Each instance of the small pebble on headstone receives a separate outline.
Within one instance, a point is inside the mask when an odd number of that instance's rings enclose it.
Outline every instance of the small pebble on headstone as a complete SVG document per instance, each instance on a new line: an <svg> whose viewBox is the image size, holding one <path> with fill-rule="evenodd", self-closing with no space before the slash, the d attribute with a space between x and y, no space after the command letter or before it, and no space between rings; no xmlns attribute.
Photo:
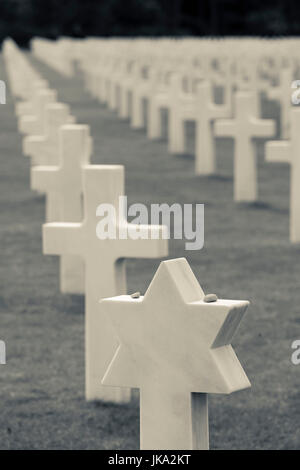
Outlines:
<svg viewBox="0 0 300 470"><path fill-rule="evenodd" d="M132 294L131 293L131 298L136 299L140 298L140 292L136 292Z"/></svg>
<svg viewBox="0 0 300 470"><path fill-rule="evenodd" d="M215 294L208 294L204 296L203 301L206 303L216 302L218 299L217 295Z"/></svg>

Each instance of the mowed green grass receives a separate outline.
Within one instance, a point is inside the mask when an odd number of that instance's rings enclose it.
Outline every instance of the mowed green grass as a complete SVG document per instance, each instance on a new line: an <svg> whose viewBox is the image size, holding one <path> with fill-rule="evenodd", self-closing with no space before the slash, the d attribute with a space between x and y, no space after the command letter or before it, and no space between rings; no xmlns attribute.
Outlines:
<svg viewBox="0 0 300 470"><path fill-rule="evenodd" d="M168 154L165 138L154 142L148 140L144 131L131 130L127 121L122 121L84 92L81 75L68 80L30 57L33 63L57 91L60 100L69 104L78 122L90 125L94 143L93 163L122 164L126 166L126 192L130 203L205 203L205 247L200 251L185 251L184 241L171 241L169 258L186 256L206 293L215 292L219 297L251 300L248 315L240 328L233 345L252 383L252 388L229 396L210 396L210 427L211 449L296 449L300 442L300 367L291 364L291 342L300 337L300 247L290 245L288 238L289 213L289 168L285 165L266 164L263 159L263 143L258 146L259 203L250 205L233 203L232 141L217 140L218 175L214 177L197 177L194 173L194 160L191 156L194 144L193 127L189 125L187 131L189 154L178 156ZM60 295L58 287L58 258L42 255L41 226L44 219L44 199L29 190L29 160L22 155L21 147L22 137L18 134L13 100L8 91L7 104L1 106L0 149L0 238L1 255L0 274L0 336L7 344L7 365L0 367L0 449L136 449L139 445L139 415L137 393L131 404L124 406L84 402L84 302L81 296ZM160 260L128 260L128 292L145 291L158 265ZM268 105L263 110L265 116L277 116L277 107ZM0 78L6 80L4 65L1 57Z"/></svg>

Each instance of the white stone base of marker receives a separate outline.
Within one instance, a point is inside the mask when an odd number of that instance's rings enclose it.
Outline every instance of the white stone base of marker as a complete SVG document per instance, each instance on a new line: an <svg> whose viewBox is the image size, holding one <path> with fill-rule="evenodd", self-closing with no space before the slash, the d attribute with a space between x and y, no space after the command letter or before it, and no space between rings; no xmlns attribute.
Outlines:
<svg viewBox="0 0 300 470"><path fill-rule="evenodd" d="M127 119L129 116L129 101L128 92L126 88L120 87L119 95L120 103L118 112L118 116L123 119Z"/></svg>
<svg viewBox="0 0 300 470"><path fill-rule="evenodd" d="M184 124L178 116L178 110L174 106L174 110L170 110L169 114L168 127L168 149L169 153L176 154L180 155L184 153L185 147L185 133L184 128L185 130Z"/></svg>
<svg viewBox="0 0 300 470"><path fill-rule="evenodd" d="M120 344L103 378L103 383L112 386L134 387L140 389L140 433L141 449L163 450L208 449L208 418L207 393L223 393L227 394L250 387L250 383L230 344L250 302L239 300L221 300L212 295L206 297L186 260L182 258L162 262L144 297L135 297L124 295L102 300L100 304L115 328Z"/></svg>
<svg viewBox="0 0 300 470"><path fill-rule="evenodd" d="M165 89L156 88L154 87L152 97L150 94L148 101L148 108L147 131L147 135L149 139L157 139L162 137L162 128L161 109L169 107L170 101L170 97ZM173 124L169 123L169 136L172 132L172 125Z"/></svg>
<svg viewBox="0 0 300 470"><path fill-rule="evenodd" d="M142 388L140 392L140 425L141 429L140 444L140 448L144 450L160 450L164 449L169 450L182 450L186 449L209 450L208 396L206 393L179 393L172 397L170 393L170 387L166 386L165 388L158 385L157 387Z"/></svg>
<svg viewBox="0 0 300 470"><path fill-rule="evenodd" d="M149 99L148 104L148 110L147 137L152 140L160 138L162 136L161 123L161 119L160 110L157 106L155 102L155 98L154 97Z"/></svg>
<svg viewBox="0 0 300 470"><path fill-rule="evenodd" d="M143 103L143 101L142 97L138 93L133 90L132 95L132 108L131 127L134 129L140 129L144 127Z"/></svg>
<svg viewBox="0 0 300 470"><path fill-rule="evenodd" d="M124 170L122 166L114 165L90 165L83 168L84 206L84 219L82 223L53 223L44 225L43 242L45 254L68 255L78 255L85 261L85 322L86 394L87 400L102 400L120 403L130 400L130 392L116 387L108 388L101 385L101 379L118 345L117 339L108 320L98 302L102 298L126 292L126 281L125 258L149 258L166 256L168 252L165 227L128 224L123 213L119 206L119 197L124 195ZM111 205L115 210L115 216L110 219L116 232L116 238L110 238L101 232L99 224L107 227L107 213L100 204ZM133 229L141 234L141 238L134 239L128 236L124 238L118 235L119 229L123 233Z"/></svg>
<svg viewBox="0 0 300 470"><path fill-rule="evenodd" d="M214 127L215 135L221 137L233 137L235 142L234 157L234 200L240 202L252 202L256 201L258 196L257 187L257 177L256 148L253 137L272 137L275 132L275 123L271 120L258 119L255 114L257 109L254 94L250 92L237 92L235 95L235 119L221 119L216 121Z"/></svg>
<svg viewBox="0 0 300 470"><path fill-rule="evenodd" d="M271 162L276 162L289 163L291 168L290 185L290 241L293 243L300 243L300 187L299 183L300 179L300 129L300 110L294 108L291 112L291 116L290 121L291 125L290 129L291 137L291 141L271 141L266 143L266 161Z"/></svg>
<svg viewBox="0 0 300 470"><path fill-rule="evenodd" d="M216 161L215 140L213 134L213 123L208 121L205 125L201 124L201 129L202 133L200 135L199 129L196 122L196 140L195 163L195 173L198 175L212 175L216 173Z"/></svg>
<svg viewBox="0 0 300 470"><path fill-rule="evenodd" d="M184 122L181 115L181 102L180 97L182 93L182 76L178 74L172 74L170 81L170 92L169 107L168 130L168 151L173 154L180 154L184 153L185 145L185 139Z"/></svg>
<svg viewBox="0 0 300 470"><path fill-rule="evenodd" d="M113 81L111 81L109 89L108 106L109 109L112 110L116 110L117 108L117 92L115 84Z"/></svg>

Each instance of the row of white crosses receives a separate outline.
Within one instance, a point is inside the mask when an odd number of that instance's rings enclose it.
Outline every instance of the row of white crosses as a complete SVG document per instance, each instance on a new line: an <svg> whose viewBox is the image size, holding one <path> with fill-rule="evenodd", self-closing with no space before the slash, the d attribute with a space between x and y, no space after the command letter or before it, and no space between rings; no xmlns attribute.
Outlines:
<svg viewBox="0 0 300 470"><path fill-rule="evenodd" d="M38 120L44 120L46 124L39 127L44 132L40 135L24 137L24 151L32 158L31 188L47 194L47 202L55 193L57 206L56 219L43 226L43 253L61 256L61 278L69 284L61 286L63 292L81 292L83 273L85 280L85 315L86 399L123 403L130 399L130 388L140 388L141 449L207 449L209 444L207 393L228 393L247 388L250 384L230 344L232 338L248 306L248 301L220 300L213 296L205 296L185 259L163 261L144 297L126 295L126 281L125 258L164 257L168 252L165 227L129 224L118 199L124 194L124 168L120 165L90 165L91 140L88 126L64 123L71 117L67 109L58 104L48 103L43 113L36 116ZM115 239L98 239L95 233L99 215L97 207L104 202L116 208L116 232L125 235ZM129 232L141 234L136 239L126 236ZM79 257L84 261L85 271L76 261ZM84 207L80 206L83 194ZM56 135L58 146L54 143Z"/></svg>
<svg viewBox="0 0 300 470"><path fill-rule="evenodd" d="M59 142L59 131L62 126L68 123L72 123L76 120L70 113L69 107L65 104L56 102L56 92L49 89L47 82L34 71L16 47L12 44L13 53L21 56L22 67L29 69L28 75L34 85L23 95L24 100L16 103L15 109L19 124L18 128L25 136L23 140L23 153L31 159L31 188L46 195L46 222L63 220L68 221L82 221L82 189L78 184L73 187L72 198L68 203L62 199L58 188L60 183L63 188L65 182L60 177L59 166L64 157L65 153L72 152L74 148L68 149L68 143ZM71 293L84 293L84 268L81 260L74 257L61 257L60 268L60 287L62 292ZM49 187L42 181L43 169L51 170L56 177L56 186ZM91 140L89 137L87 143L88 147L85 153L87 161L91 152ZM17 69L14 73L20 74L22 70ZM40 175L40 181L35 175ZM73 181L75 171L73 167ZM72 128L67 131L72 133ZM84 155L80 152L80 158Z"/></svg>
<svg viewBox="0 0 300 470"><path fill-rule="evenodd" d="M160 117L161 109L165 108L169 109L168 140L170 153L183 153L185 149L184 140L184 120L196 120L196 173L201 174L212 174L215 170L211 148L212 144L211 131L204 123L202 119L208 116L207 124L220 115L224 117L230 114L230 104L231 100L230 89L226 90L226 102L222 111L220 107L215 107L210 93L211 103L206 100L203 104L198 96L202 92L191 92L191 88L195 87L196 80L203 77L203 71L197 71L197 76L193 76L193 81L187 92L183 92L182 86L185 80L190 80L182 70L165 68L160 59L156 65L147 66L147 78L144 77L144 65L130 60L127 63L123 61L117 70L112 72L110 68L97 69L95 75L91 81L91 90L94 96L107 103L109 108L117 111L120 118L131 118L131 126L136 129L144 127L143 102L146 98L148 103L147 124L147 134L150 139L160 138L162 134L162 125ZM129 111L129 94L131 94L131 117ZM202 164L203 153L209 155L204 157L206 161Z"/></svg>
<svg viewBox="0 0 300 470"><path fill-rule="evenodd" d="M207 104L202 97L202 107L198 106L196 110L198 119L196 137L196 174L211 174L215 172L215 154L213 150L213 135L218 136L233 137L235 141L234 162L234 200L252 202L258 199L256 155L253 138L258 137L270 138L275 135L274 123L257 119L260 113L259 104L259 93L264 92L268 99L277 100L280 107L280 138L288 139L290 132L291 96L293 80L296 76L295 72L299 67L299 60L295 54L288 54L293 47L290 41L279 42L275 40L276 56L270 52L266 51L262 54L268 58L267 62L260 64L263 74L259 75L258 64L254 53L250 58L248 54L240 55L237 65L239 69L235 85L244 92L235 95L235 120L230 123L222 121L215 122L215 126L207 126L210 119L209 107L215 108L217 112L222 110L215 107L211 98ZM159 107L169 105L170 112L169 127L169 150L174 153L182 153L184 149L184 137L181 122L186 114L191 119L194 113L190 102L194 98L180 99L181 92L179 87L174 90L173 81L177 79L170 79L170 86L173 100L165 90L160 91L150 103L148 119L148 137L153 138L160 137L161 131L159 116ZM133 128L142 126L141 105L136 105L138 94L145 98L150 87L144 85L145 79L139 82L135 79L130 81L133 92L137 90L132 99L133 106L132 121ZM290 236L292 242L299 242L297 223L297 204L296 177L291 183L291 203ZM267 145L267 159L272 160L272 151L276 152L274 159L282 158L286 162L287 154L283 155L283 149L296 145L295 137L289 142ZM124 100L127 106L126 113L119 113L124 117L128 117L128 100ZM108 103L114 109L116 105L116 97ZM204 118L206 126L202 124L202 134L200 128L201 114ZM287 45L281 54L278 47L283 44ZM292 168L292 175L296 174L294 162ZM264 47L260 41L258 51ZM97 89L97 80L93 86ZM209 96L208 90L205 97ZM177 106L180 101L182 106ZM145 91L140 92L140 88Z"/></svg>
<svg viewBox="0 0 300 470"><path fill-rule="evenodd" d="M134 128L136 119L134 102L136 102L135 97L141 93L140 89L144 90L142 96L148 97L148 93L155 93L155 87L151 86L151 79L159 74L152 71L160 72L160 77L165 76L161 71L183 73L190 78L202 78L218 83L231 83L239 89L254 91L270 91L270 97L281 101L285 81L280 78L278 86L271 90L273 76L270 72L268 77L263 76L267 71L265 56L261 51L264 46L257 44L252 52L248 45L241 51L236 40L230 50L232 41L215 42L215 47L211 51L211 56L201 48L201 41L195 42L190 49L183 48L183 44L189 45L191 41L178 41L169 45L168 54L171 58L160 51L165 42L154 41L146 42L142 50L143 58L133 44L126 41L122 48L122 41L111 41L99 42L91 41L90 48L85 47L82 61L87 77L87 85L91 87L91 92L100 99L107 102L112 109L117 107L115 88L126 86L133 93L132 122ZM144 67L150 70L149 76L145 80ZM172 60L172 53L179 56L177 61ZM216 58L217 68L213 66L212 58ZM102 84L104 80L108 84L104 88L104 95ZM291 71L294 64L290 63L289 67ZM201 60L198 59L202 52ZM177 53L172 51L178 49ZM91 60L87 59L91 55ZM277 76L280 69L278 67Z"/></svg>
<svg viewBox="0 0 300 470"><path fill-rule="evenodd" d="M232 110L231 95L223 105L216 105L213 100L210 82L203 82L197 85L197 90L195 94L181 92L181 77L175 74L170 79L171 85L168 93L162 91L149 101L148 114L148 138L161 138L160 108L168 107L170 111L169 118L169 152L174 153L184 153L185 149L184 132L184 121L193 119L196 123L196 136L195 169L197 175L210 175L216 173L215 136L233 137L235 141L234 170L234 200L239 201L255 201L257 197L256 150L252 140L255 137L272 137L275 132L275 124L267 120L258 119L258 111L255 106L256 100L253 92L244 92L244 99L239 91L235 98L235 105ZM235 132L226 122L226 130L222 130L223 123L217 121L222 117L229 117L235 112L235 122L239 132ZM135 123L135 128L141 124L142 106L139 102L139 116Z"/></svg>
<svg viewBox="0 0 300 470"><path fill-rule="evenodd" d="M275 136L275 123L260 118L259 94L264 91L270 99L278 99L281 107L281 135L287 135L289 127L289 107L290 91L288 87L289 77L292 78L295 65L291 60L287 67L281 74L278 64L274 71L260 51L256 52L257 42L250 55L245 54L245 49L238 50L234 57L238 58L236 62L221 54L217 55L218 69L212 66L212 59L207 53L202 57L197 56L194 43L191 54L178 40L174 44L175 49L181 47L181 54L187 53L188 58L177 63L174 56L168 59L166 49L159 51L160 42L153 42L154 46L149 53L130 42L115 41L83 41L84 59L80 62L86 76L86 83L92 94L100 100L106 102L109 108L117 111L120 117L130 117L132 128L144 127L143 100L148 100L147 134L150 139L160 138L162 134L160 112L162 108L169 108L168 132L169 148L170 153L185 153L184 124L185 120L192 120L196 122L195 169L197 175L211 175L217 172L215 145L215 137L231 137L235 140L234 161L234 200L240 202L252 202L258 199L255 138L270 138ZM218 82L223 74L223 105L216 105L213 98L213 84ZM274 77L280 82L275 87L271 87ZM232 127L229 122L220 121L221 117L231 119ZM146 40L140 46L150 47ZM131 95L131 116L130 114L129 95ZM237 93L232 94L233 88L237 88ZM80 60L78 49L75 55ZM78 48L78 40L73 46ZM142 59L141 50L146 57Z"/></svg>
<svg viewBox="0 0 300 470"><path fill-rule="evenodd" d="M120 389L111 389L101 386L101 379L115 346L115 339L106 320L101 314L98 302L103 297L126 292L125 259L129 257L162 257L167 255L167 240L162 237L163 226L137 226L127 224L124 214L117 214L117 221L123 231L136 230L142 232L139 241L129 238L122 240L99 240L96 236L95 229L98 220L96 210L101 202L117 205L119 197L123 195L124 177L124 170L122 166L88 165L91 149L91 140L88 127L71 124L63 125L64 121L70 120L68 111L64 105L54 103L55 97L53 93L52 99L47 102L43 99L38 108L32 107L33 114L29 116L22 116L22 122L34 122L34 126L20 126L20 130L29 135L24 140L23 147L26 154L32 158L31 188L46 194L46 218L50 225L45 225L44 245L45 253L60 255L60 284L62 292L75 293L85 293L86 339L86 399L91 400L100 399L108 401L123 402L129 400L130 394ZM42 94L48 96L50 90L46 89L37 92L38 97ZM42 160L43 164L34 165L36 159ZM82 193L84 197L84 207L82 207Z"/></svg>
<svg viewBox="0 0 300 470"><path fill-rule="evenodd" d="M284 77L280 77L282 69L289 69L291 75L299 66L298 48L300 40L277 40L235 39L211 40L193 39L173 40L169 39L153 40L106 40L96 39L74 40L65 38L56 42L38 39L32 40L32 48L35 54L55 67L61 60L62 55L65 63L75 60L79 61L87 76L87 84L98 98L108 103L112 108L116 106L115 89L129 78L129 90L139 95L140 82L145 89L145 84L152 81L144 78L157 77L156 70L162 80L165 73L172 72L183 73L190 79L195 78L203 78L218 84L223 84L229 81L239 89L255 91L266 91L271 98L282 102L282 90L284 86ZM270 90L275 78L279 83L274 90ZM145 70L152 71L148 76L144 74ZM226 71L228 66L230 73L228 77Z"/></svg>
<svg viewBox="0 0 300 470"><path fill-rule="evenodd" d="M235 140L234 161L234 200L250 202L258 200L257 179L256 148L253 141L254 138L270 138L275 135L275 122L258 118L257 102L253 92L247 91L234 93L234 101L232 106L230 94L227 102L221 105L214 104L210 82L198 83L195 95L181 92L181 77L175 74L170 78L171 83L169 93L157 95L156 99L151 102L149 108L149 137L156 138L161 137L160 115L160 107L168 105L170 110L169 125L169 149L171 153L183 153L185 149L184 134L184 121L196 121L196 137L195 170L197 175L211 175L216 173L215 137L231 137ZM232 116L234 113L234 119L222 120L221 118Z"/></svg>

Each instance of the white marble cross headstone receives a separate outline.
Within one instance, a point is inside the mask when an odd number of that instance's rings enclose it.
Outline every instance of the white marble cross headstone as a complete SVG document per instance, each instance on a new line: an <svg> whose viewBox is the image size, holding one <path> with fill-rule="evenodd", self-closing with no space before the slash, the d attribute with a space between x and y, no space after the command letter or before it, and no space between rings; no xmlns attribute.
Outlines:
<svg viewBox="0 0 300 470"><path fill-rule="evenodd" d="M157 75L153 79L153 85L151 93L150 92L148 101L147 122L147 135L149 139L156 139L162 137L162 131L161 108L168 108L172 98L169 92L169 84L166 83L167 79L164 75L161 81Z"/></svg>
<svg viewBox="0 0 300 470"><path fill-rule="evenodd" d="M300 109L294 109L291 112L291 133L290 131L291 139L288 141L269 141L266 145L266 161L271 162L278 162L289 163L291 167L290 194L290 241L293 243L300 243L300 164Z"/></svg>
<svg viewBox="0 0 300 470"><path fill-rule="evenodd" d="M149 100L150 95L154 92L156 84L155 82L157 74L153 68L154 67L147 67L147 79L144 75L146 70L140 70L139 76L137 76L137 80L136 84L133 83L131 95L132 97L131 104L132 102L131 124L131 128L138 129L145 127L144 112L144 100Z"/></svg>
<svg viewBox="0 0 300 470"><path fill-rule="evenodd" d="M275 87L270 87L266 89L267 97L271 100L278 100L280 107L280 134L282 139L288 139L290 134L290 114L292 105L291 100L291 88L293 80L293 67L288 67L281 70L280 75L280 83Z"/></svg>
<svg viewBox="0 0 300 470"><path fill-rule="evenodd" d="M39 90L46 89L48 88L48 83L46 80L42 79L35 79L31 84L30 88L28 92L27 100L23 101L16 102L15 107L15 112L17 117L20 117L24 115L32 115L34 112L34 102L36 94Z"/></svg>
<svg viewBox="0 0 300 470"><path fill-rule="evenodd" d="M210 83L205 82L200 84L197 86L196 99L197 106L196 115L196 128L195 169L197 175L205 175L214 174L216 171L216 155L214 137L213 123L216 119L229 117L232 108L230 96L227 95L228 102L222 105L218 105L213 102L212 89Z"/></svg>
<svg viewBox="0 0 300 470"><path fill-rule="evenodd" d="M221 137L229 137L234 138L235 143L234 156L234 201L252 202L257 200L257 177L256 154L256 148L252 138L257 137L272 137L275 132L275 124L273 120L257 119L257 106L255 96L250 92L237 92L234 99L235 105L234 109L235 113L235 119L221 119L216 121L214 125L215 135Z"/></svg>
<svg viewBox="0 0 300 470"><path fill-rule="evenodd" d="M34 166L31 170L31 188L46 193L46 220L49 222L80 222L83 217L82 196L83 192L82 177L82 173L83 167L89 163L90 153L90 139L88 126L72 124L61 126L58 134L59 146L59 164L48 166ZM77 256L61 256L60 261L60 290L64 293L84 293L84 268L82 259Z"/></svg>
<svg viewBox="0 0 300 470"><path fill-rule="evenodd" d="M166 98L166 106L169 110L168 117L168 150L170 153L179 154L184 152L185 142L185 129L184 124L185 118L191 116L193 119L195 108L195 97L190 93L183 93L183 77L181 74L173 72L169 78L169 87Z"/></svg>
<svg viewBox="0 0 300 470"><path fill-rule="evenodd" d="M213 128L213 121L219 118L229 117L232 108L231 103L230 96L227 92L225 104L219 105L215 104L213 98L211 84L207 81L197 84L196 93L182 93L182 77L178 74L172 74L170 81L169 120L169 144L168 148L171 153L183 153L185 149L184 128L185 121L195 121L196 125L195 132L195 166L196 174L203 175L213 174L216 170L215 147Z"/></svg>
<svg viewBox="0 0 300 470"><path fill-rule="evenodd" d="M43 89L37 92L34 102L34 114L30 115L25 115L20 117L18 123L18 128L21 133L35 135L40 135L44 134L45 130L45 111L47 104L55 102L57 96L56 91L47 89Z"/></svg>
<svg viewBox="0 0 300 470"><path fill-rule="evenodd" d="M181 258L162 262L144 297L136 298L126 295L105 299L100 304L112 323L119 338L120 344L103 378L103 383L112 386L134 387L140 389L140 449L170 450L191 449L208 449L208 416L207 393L223 393L227 394L249 387L250 383L230 344L233 336L243 317L249 302L240 300L226 300L220 299L207 304L205 295L185 258Z"/></svg>
<svg viewBox="0 0 300 470"><path fill-rule="evenodd" d="M166 256L168 252L165 236L165 227L128 224L120 204L120 198L124 193L124 167L117 165L89 165L83 169L84 218L82 223L52 223L44 225L43 241L45 254L62 255L78 255L82 257L85 263L85 291L86 339L85 343L86 351L86 399L91 400L101 400L116 402L128 401L130 395L129 391L116 388L108 388L101 386L101 380L116 348L117 341L109 322L99 307L98 302L102 298L126 293L125 258L149 258ZM116 217L111 219L115 233L98 238L96 230L103 206L97 207L101 204L106 204L115 209ZM135 230L141 233L141 238L136 239L126 236L129 230ZM122 233L118 235L120 229Z"/></svg>
<svg viewBox="0 0 300 470"><path fill-rule="evenodd" d="M60 103L47 104L45 111L45 131L43 135L33 135L25 136L23 140L23 151L24 155L31 157L31 165L53 165L58 164L59 158L59 142L58 133L61 126L68 123L72 123L75 121L74 117L70 115L70 109L66 104Z"/></svg>
<svg viewBox="0 0 300 470"><path fill-rule="evenodd" d="M119 90L119 100L118 113L119 117L124 118L130 117L130 111L132 115L136 115L136 106L134 96L134 88L138 86L137 77L137 65L135 61L134 61L127 65L127 69L123 69L123 75L121 80L119 80L118 88ZM130 106L130 93L132 97Z"/></svg>

